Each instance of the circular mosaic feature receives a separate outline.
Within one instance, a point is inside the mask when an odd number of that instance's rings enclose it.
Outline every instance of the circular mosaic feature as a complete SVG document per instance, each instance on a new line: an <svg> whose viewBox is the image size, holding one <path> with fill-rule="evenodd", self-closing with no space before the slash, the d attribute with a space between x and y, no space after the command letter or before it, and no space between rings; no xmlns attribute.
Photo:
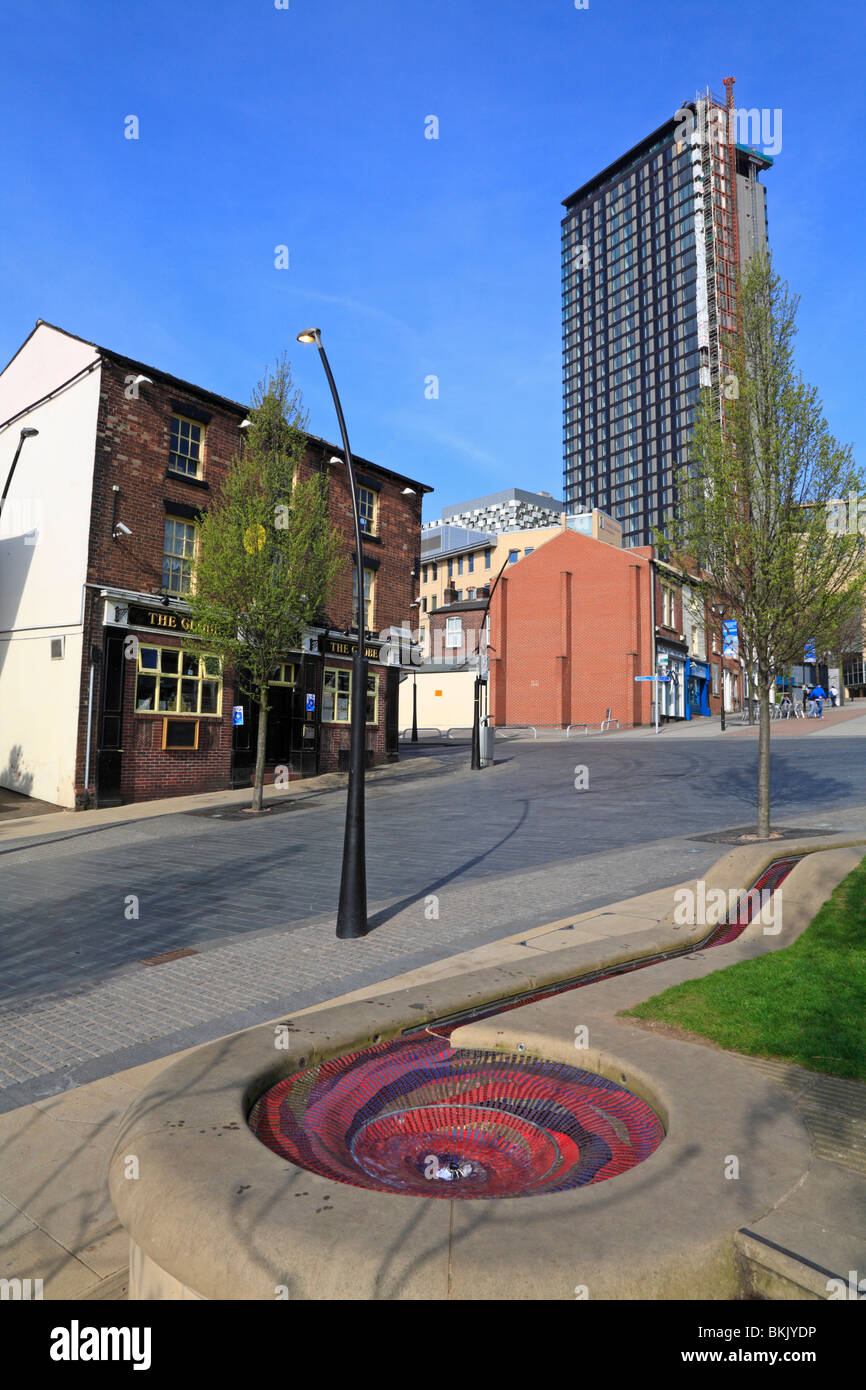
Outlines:
<svg viewBox="0 0 866 1390"><path fill-rule="evenodd" d="M416 1034L331 1060L285 1078L255 1102L248 1124L267 1147L300 1167L354 1186L430 1198L498 1198L558 1192L615 1177L651 1155L665 1136L660 1120L645 1101L609 1080L570 1066L522 1056L452 1049L444 1038Z"/></svg>

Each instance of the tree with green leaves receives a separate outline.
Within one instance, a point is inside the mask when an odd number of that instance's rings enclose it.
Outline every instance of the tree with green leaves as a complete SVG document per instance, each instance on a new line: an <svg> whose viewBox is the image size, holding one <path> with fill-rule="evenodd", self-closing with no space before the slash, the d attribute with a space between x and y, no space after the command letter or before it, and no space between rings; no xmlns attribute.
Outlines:
<svg viewBox="0 0 866 1390"><path fill-rule="evenodd" d="M676 512L659 534L660 547L699 570L700 587L709 603L722 603L738 622L744 649L753 660L759 711L757 794L759 839L770 836L770 689L777 673L802 660L806 642L825 649L859 603L866 584L861 536L836 532L828 526L827 501L860 490L861 479L848 446L841 446L830 433L816 389L804 383L793 358L798 300L775 272L769 256L756 256L747 263L738 288L739 322L729 356L731 370L721 386L703 388L687 462L679 469Z"/></svg>
<svg viewBox="0 0 866 1390"><path fill-rule="evenodd" d="M274 666L302 644L304 633L325 611L331 586L345 558L340 537L328 518L326 473L303 477L300 472L307 442L300 393L294 386L285 354L254 391L243 444L201 523L189 602L196 632L206 640L209 648L234 667L240 686L257 705L259 714L252 810L262 810L269 685Z"/></svg>

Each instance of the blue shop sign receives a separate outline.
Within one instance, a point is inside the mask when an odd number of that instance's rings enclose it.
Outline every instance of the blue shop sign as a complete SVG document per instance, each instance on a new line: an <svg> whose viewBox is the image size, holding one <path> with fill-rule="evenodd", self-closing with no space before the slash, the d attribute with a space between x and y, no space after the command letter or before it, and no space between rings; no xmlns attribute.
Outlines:
<svg viewBox="0 0 866 1390"><path fill-rule="evenodd" d="M710 672L708 664L703 662L692 659L690 663L690 673L700 679L708 680L710 676Z"/></svg>

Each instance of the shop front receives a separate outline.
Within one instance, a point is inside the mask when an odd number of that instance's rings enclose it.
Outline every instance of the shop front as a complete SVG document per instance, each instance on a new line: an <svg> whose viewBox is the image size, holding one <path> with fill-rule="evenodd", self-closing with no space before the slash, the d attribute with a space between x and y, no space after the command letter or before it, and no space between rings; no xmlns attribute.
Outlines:
<svg viewBox="0 0 866 1390"><path fill-rule="evenodd" d="M709 700L710 684L710 668L708 663L691 658L686 663L687 700L686 709L686 719L695 716L710 716L711 712Z"/></svg>
<svg viewBox="0 0 866 1390"><path fill-rule="evenodd" d="M105 598L102 648L94 652L94 701L88 717L88 748L92 745L98 805L107 806L160 797L251 785L255 767L259 717L258 706L217 656L193 633L190 615L178 605L136 603L118 592ZM266 781L303 778L348 769L354 640L341 634L315 633L305 638L304 647L276 663L271 673L265 752ZM381 662L379 642L367 641L367 764L397 757L399 669Z"/></svg>
<svg viewBox="0 0 866 1390"><path fill-rule="evenodd" d="M688 719L686 694L687 684L686 672L687 654L686 649L664 641L657 641L656 646L657 667L660 675L669 677L667 681L659 684L659 715L661 720Z"/></svg>
<svg viewBox="0 0 866 1390"><path fill-rule="evenodd" d="M270 781L281 771L291 779L315 776L324 772L348 770L349 762L352 660L356 641L341 635L319 634L308 638L309 650L292 653L274 667L269 684L269 707L265 752L266 779ZM364 646L367 662L367 766L397 755L396 731L397 727L398 671L381 663L379 642L369 642ZM259 713L257 704L238 686L233 714L233 747L232 786L248 785L253 775L256 757Z"/></svg>

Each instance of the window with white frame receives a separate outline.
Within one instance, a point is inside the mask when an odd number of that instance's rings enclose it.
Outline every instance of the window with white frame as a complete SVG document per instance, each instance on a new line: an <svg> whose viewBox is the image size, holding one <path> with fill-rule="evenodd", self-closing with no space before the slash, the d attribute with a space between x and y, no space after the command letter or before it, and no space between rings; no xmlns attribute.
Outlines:
<svg viewBox="0 0 866 1390"><path fill-rule="evenodd" d="M462 618L458 616L446 617L445 645L447 649L456 649L461 647L462 643Z"/></svg>
<svg viewBox="0 0 866 1390"><path fill-rule="evenodd" d="M365 568L363 572L364 594L364 618L363 625L365 629L371 630L373 623L373 611L375 580L375 575L372 569ZM357 570L353 568L353 626L358 626L358 604L357 581Z"/></svg>
<svg viewBox="0 0 866 1390"><path fill-rule="evenodd" d="M173 415L171 423L170 458L168 467L171 471L198 478L201 474L203 428L201 424L179 415Z"/></svg>
<svg viewBox="0 0 866 1390"><path fill-rule="evenodd" d="M162 588L170 593L180 595L190 593L196 537L195 523L171 516L165 518L164 538Z"/></svg>
<svg viewBox="0 0 866 1390"><path fill-rule="evenodd" d="M373 489L360 485L357 490L361 530L366 533L375 534L377 519L377 494Z"/></svg>

